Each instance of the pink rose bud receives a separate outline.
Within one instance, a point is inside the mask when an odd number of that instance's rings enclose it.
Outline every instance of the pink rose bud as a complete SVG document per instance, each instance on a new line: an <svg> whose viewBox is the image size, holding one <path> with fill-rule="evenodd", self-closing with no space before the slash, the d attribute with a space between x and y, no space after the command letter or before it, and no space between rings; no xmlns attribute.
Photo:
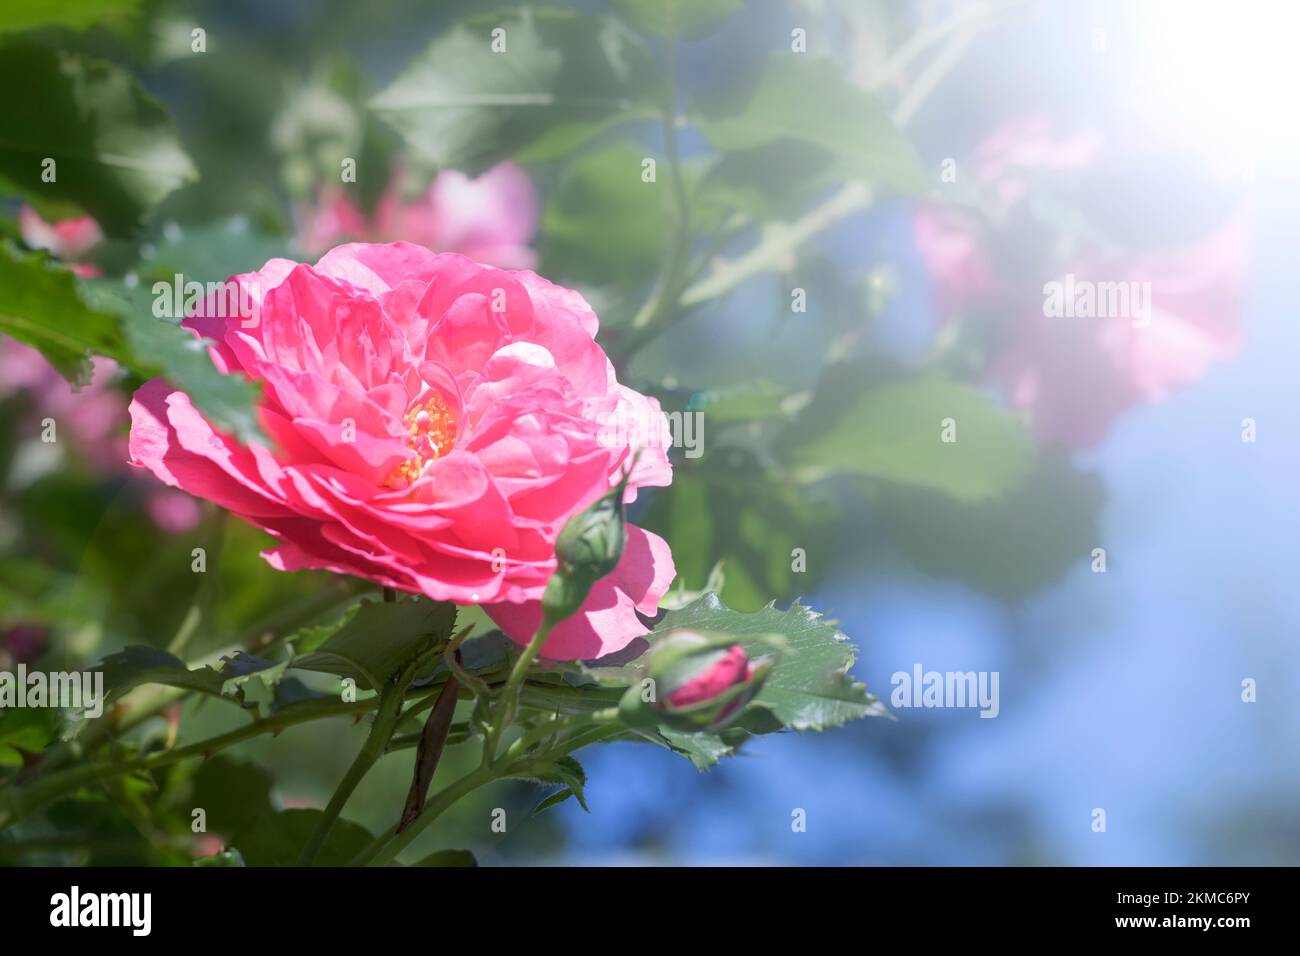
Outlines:
<svg viewBox="0 0 1300 956"><path fill-rule="evenodd" d="M712 700L738 684L743 684L749 679L751 665L748 656L740 645L734 645L712 656L713 661L667 695L667 703L674 708L684 708Z"/></svg>
<svg viewBox="0 0 1300 956"><path fill-rule="evenodd" d="M753 661L741 645L728 642L725 637L705 635L689 631L676 631L655 642L648 661L648 673L654 684L653 700L640 688L633 686L624 701L625 715L636 724L652 720L680 730L709 731L721 729L737 717L758 692L769 668L767 660Z"/></svg>

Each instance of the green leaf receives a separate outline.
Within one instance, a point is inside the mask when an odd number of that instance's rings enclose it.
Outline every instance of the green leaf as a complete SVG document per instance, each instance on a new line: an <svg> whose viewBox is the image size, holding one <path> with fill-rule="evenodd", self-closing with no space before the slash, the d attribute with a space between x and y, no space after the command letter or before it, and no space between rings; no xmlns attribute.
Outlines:
<svg viewBox="0 0 1300 956"><path fill-rule="evenodd" d="M103 672L105 693L111 699L119 698L135 688L147 684L158 684L235 700L242 705L253 703L253 697L245 694L248 680L256 674L273 684L286 667L285 663L278 664L241 652L222 660L220 669L207 666L190 669L182 660L163 650L143 645L132 645L103 659L98 668ZM262 695L259 688L253 692L259 699Z"/></svg>
<svg viewBox="0 0 1300 956"><path fill-rule="evenodd" d="M339 629L313 652L293 660L290 665L295 668L333 674L345 678L352 678L361 689L377 689L402 668L451 634L456 615L456 605L415 597L393 602L362 602L355 614L348 617Z"/></svg>
<svg viewBox="0 0 1300 956"><path fill-rule="evenodd" d="M590 812L585 799L584 790L587 780L585 771L575 758L567 755L552 761L527 764L512 776L541 783L559 785L565 789L560 792L570 793L575 797L584 810ZM562 797L550 803L551 798L559 797L559 794L553 794L535 808L534 813L540 812L568 797Z"/></svg>
<svg viewBox="0 0 1300 956"><path fill-rule="evenodd" d="M60 0L56 4L45 0L6 0L0 11L0 34L47 27L64 27L82 29L100 23L116 27L124 26L136 13L140 0Z"/></svg>
<svg viewBox="0 0 1300 956"><path fill-rule="evenodd" d="M472 852L465 849L445 849L435 851L412 865L418 867L477 867L478 863Z"/></svg>
<svg viewBox="0 0 1300 956"><path fill-rule="evenodd" d="M87 303L79 293L75 276L67 269L54 264L43 254L22 252L8 242L0 242L0 331L38 350L75 387L89 383L92 369L89 355L100 354L121 361L128 358L126 344L116 318L112 313Z"/></svg>
<svg viewBox="0 0 1300 956"><path fill-rule="evenodd" d="M750 706L761 706L771 711L786 727L797 730L818 730L842 725L846 720L888 713L881 703L847 673L857 655L854 646L818 613L796 602L784 612L771 605L749 615L729 609L716 595L707 594L684 609L667 612L651 634L651 641L678 628L733 636L752 657L769 653L770 644L761 639L774 634L784 638L787 647L776 659L775 664Z"/></svg>
<svg viewBox="0 0 1300 956"><path fill-rule="evenodd" d="M313 809L288 809L259 819L236 834L230 843L242 856L248 866L297 866L300 852L322 816L322 811ZM343 867L372 842L372 836L362 826L340 817L335 823L315 862L316 866Z"/></svg>
<svg viewBox="0 0 1300 956"><path fill-rule="evenodd" d="M745 0L614 0L615 8L634 25L644 31L669 36L699 37L715 29L744 5Z"/></svg>
<svg viewBox="0 0 1300 956"><path fill-rule="evenodd" d="M21 752L38 753L59 736L60 724L58 711L53 708L23 707L0 708L0 766L21 764Z"/></svg>
<svg viewBox="0 0 1300 956"><path fill-rule="evenodd" d="M12 42L0 47L0 90L6 91L4 135L0 139L0 180L38 205L71 203L95 218L108 235L127 236L137 229L146 212L176 188L196 178L195 171L161 105L138 86L129 73L112 64L22 42ZM53 182L43 180L47 158L55 161Z"/></svg>
<svg viewBox="0 0 1300 956"><path fill-rule="evenodd" d="M545 274L559 278L569 278L601 285L636 283L651 273L660 258L669 226L665 202L667 191L661 184L641 182L643 153L624 143L586 155L568 168L548 201L542 220L540 250Z"/></svg>
<svg viewBox="0 0 1300 956"><path fill-rule="evenodd" d="M734 749L723 740L719 735L711 733L687 733L664 726L660 726L655 733L669 749L689 758L696 768L702 771L718 763L721 759L734 753Z"/></svg>
<svg viewBox="0 0 1300 956"><path fill-rule="evenodd" d="M220 697L226 679L215 668L204 666L191 670L182 660L163 650L142 645L132 645L103 659L98 668L103 672L105 692L110 697L117 698L144 684L159 684Z"/></svg>
<svg viewBox="0 0 1300 956"><path fill-rule="evenodd" d="M845 176L881 184L902 193L923 192L929 184L915 148L896 128L876 99L850 82L830 60L802 55L772 54L755 76L707 97L691 110L692 119L716 148L722 151L746 150L786 139L800 140L817 146L836 159L836 169Z"/></svg>
<svg viewBox="0 0 1300 956"><path fill-rule="evenodd" d="M797 479L808 484L838 473L925 488L965 501L985 500L1003 493L1028 473L1034 461L1034 446L1025 424L980 390L931 375L914 379L871 382L872 373L863 366L838 366L818 387L813 401L778 444ZM952 421L956 441L944 441L946 421Z"/></svg>
<svg viewBox="0 0 1300 956"><path fill-rule="evenodd" d="M564 155L611 120L643 116L640 104L655 103L656 69L638 39L614 20L559 11L525 9L494 16L468 19L434 40L426 51L414 59L391 85L374 97L369 106L403 135L418 153L438 167L453 167L474 175L498 161L546 141L545 155ZM505 52L493 52L493 30L504 30Z"/></svg>
<svg viewBox="0 0 1300 956"><path fill-rule="evenodd" d="M86 385L92 372L91 355L107 356L145 379L161 374L172 382L183 383L193 402L213 423L247 440L259 434L254 408L258 394L257 388L241 376L220 374L208 357L204 343L174 320L154 318L151 290L144 286L129 288L119 280L78 278L40 253L24 253L8 243L0 243L0 331L36 348L74 386Z"/></svg>
<svg viewBox="0 0 1300 956"><path fill-rule="evenodd" d="M197 408L215 425L246 441L260 437L255 408L259 397L258 387L240 375L224 375L217 370L207 353L206 343L171 318L154 317L152 291L143 284L130 288L118 280L78 280L83 297L98 309L116 313L131 348L124 362L143 378L161 375L174 384L182 386Z"/></svg>
<svg viewBox="0 0 1300 956"><path fill-rule="evenodd" d="M537 816L549 809L565 802L570 798L574 796L574 792L570 789L566 787L556 791L543 799L531 812L530 816Z"/></svg>

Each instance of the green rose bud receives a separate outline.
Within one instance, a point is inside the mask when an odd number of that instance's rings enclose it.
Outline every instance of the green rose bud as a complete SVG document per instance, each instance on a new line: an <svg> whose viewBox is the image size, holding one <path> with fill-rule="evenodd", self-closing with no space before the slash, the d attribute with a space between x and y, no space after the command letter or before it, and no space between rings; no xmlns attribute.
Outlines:
<svg viewBox="0 0 1300 956"><path fill-rule="evenodd" d="M544 621L548 627L571 616L579 611L596 581L612 572L619 563L625 542L624 496L628 480L625 473L623 480L605 495L566 523L556 541L557 568L548 581L542 597Z"/></svg>

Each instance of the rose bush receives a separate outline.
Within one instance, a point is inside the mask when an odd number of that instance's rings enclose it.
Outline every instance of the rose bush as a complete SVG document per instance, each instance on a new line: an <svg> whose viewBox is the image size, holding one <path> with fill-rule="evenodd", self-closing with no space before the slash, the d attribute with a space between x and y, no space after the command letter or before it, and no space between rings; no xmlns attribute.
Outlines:
<svg viewBox="0 0 1300 956"><path fill-rule="evenodd" d="M225 316L212 298L183 324L213 343L211 355L222 372L246 376L265 387L258 418L270 442L243 444L211 426L183 391L158 378L143 385L132 401L131 457L163 481L228 509L279 540L264 556L277 569L327 568L440 600L482 605L511 638L527 643L540 619L539 598L556 564L554 542L566 520L606 493L639 451L626 494L633 501L637 487L670 483L666 433L639 447L609 440L608 422L630 419L664 426L657 401L618 384L612 364L595 340L598 320L582 296L526 271L498 271L458 254L435 254L415 244L341 245L313 266L275 259L258 272L232 278L256 305L256 316ZM542 651L548 658L594 658L619 649L648 630L636 614L653 614L675 573L665 541L633 525L619 567L594 587L581 613L557 626Z"/></svg>

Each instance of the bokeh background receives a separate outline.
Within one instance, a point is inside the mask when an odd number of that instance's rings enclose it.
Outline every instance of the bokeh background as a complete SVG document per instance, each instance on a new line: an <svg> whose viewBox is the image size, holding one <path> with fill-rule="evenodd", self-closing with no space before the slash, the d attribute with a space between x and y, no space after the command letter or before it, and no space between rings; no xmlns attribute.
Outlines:
<svg viewBox="0 0 1300 956"><path fill-rule="evenodd" d="M1300 81L1287 41L1300 22L1287 3L899 3L754 0L674 51L681 103L731 82L764 56L790 56L794 29L849 87L892 110L927 179L913 190L892 179L872 206L838 217L806 243L670 325L637 353L619 354L652 287L667 229L662 210L613 177L616 161L665 154L656 122L514 158L537 192L535 222L510 205L511 229L479 245L583 289L596 306L624 377L674 407L705 410L705 455L676 462L675 488L641 503L637 519L669 537L686 588L698 589L721 560L725 600L744 611L797 598L831 615L861 651L852 673L888 704L891 674L912 669L1000 672L1000 713L906 709L820 734L763 736L704 773L668 751L626 742L584 752L589 811L571 801L529 818L541 791L526 783L501 784L457 806L421 844L471 847L482 864L1292 864L1300 863L1297 560L1300 336L1295 333L1298 141L1289 97ZM161 202L136 239L46 248L111 280L181 269L223 276L286 250L300 257L362 232L448 243L470 241L413 213L381 221L382 202L418 203L435 169L364 105L474 4L298 2L142 3L118 23L48 38L128 65L170 111L200 177ZM72 394L5 345L0 611L10 658L92 663L128 643L168 644L195 591L187 557L195 543L222 540L219 578L196 652L223 647L270 613L313 620L344 604L357 588L316 575L276 575L259 562L259 535L127 473L113 450L130 381L105 375L100 413L85 412L97 389ZM170 786L227 804L232 828L243 800L321 807L362 741L365 729L342 724L255 741L149 791L84 800L0 849L4 862L181 862L214 846L179 848L129 810L162 814ZM907 474L908 446L885 449L886 466L839 453L836 467L798 457L809 430L851 450L874 439L854 426L862 387L892 380L933 385L936 374L979 395L1022 435L991 457L1033 459L991 489ZM700 257L706 268L745 255L763 221L790 222L824 202L852 177L797 152L747 156L737 179L713 185L747 220ZM1042 286L1068 272L1102 281L1152 282L1152 328L1132 331L1126 318L1046 319ZM376 831L390 823L410 778L407 760L388 757L358 790L346 816ZM55 452L32 440L31 416L59 401L86 419L82 446ZM808 105L812 140L850 141L873 119L844 110L850 100ZM200 705L147 724L143 733L204 736L234 724L216 705ZM680 142L684 165L704 177L719 140L688 124ZM364 157L353 194L332 185L340 154ZM13 200L4 235L38 246ZM500 805L517 821L505 835L490 832L486 813ZM209 52L196 61L187 45L193 23L208 29ZM790 312L793 288L807 290L808 312ZM451 187L445 203L490 201ZM656 71L668 69L661 41L650 38ZM790 570L791 549L806 550L808 571ZM793 809L806 810L807 832L791 832ZM607 13L605 4L577 3L580 15Z"/></svg>

